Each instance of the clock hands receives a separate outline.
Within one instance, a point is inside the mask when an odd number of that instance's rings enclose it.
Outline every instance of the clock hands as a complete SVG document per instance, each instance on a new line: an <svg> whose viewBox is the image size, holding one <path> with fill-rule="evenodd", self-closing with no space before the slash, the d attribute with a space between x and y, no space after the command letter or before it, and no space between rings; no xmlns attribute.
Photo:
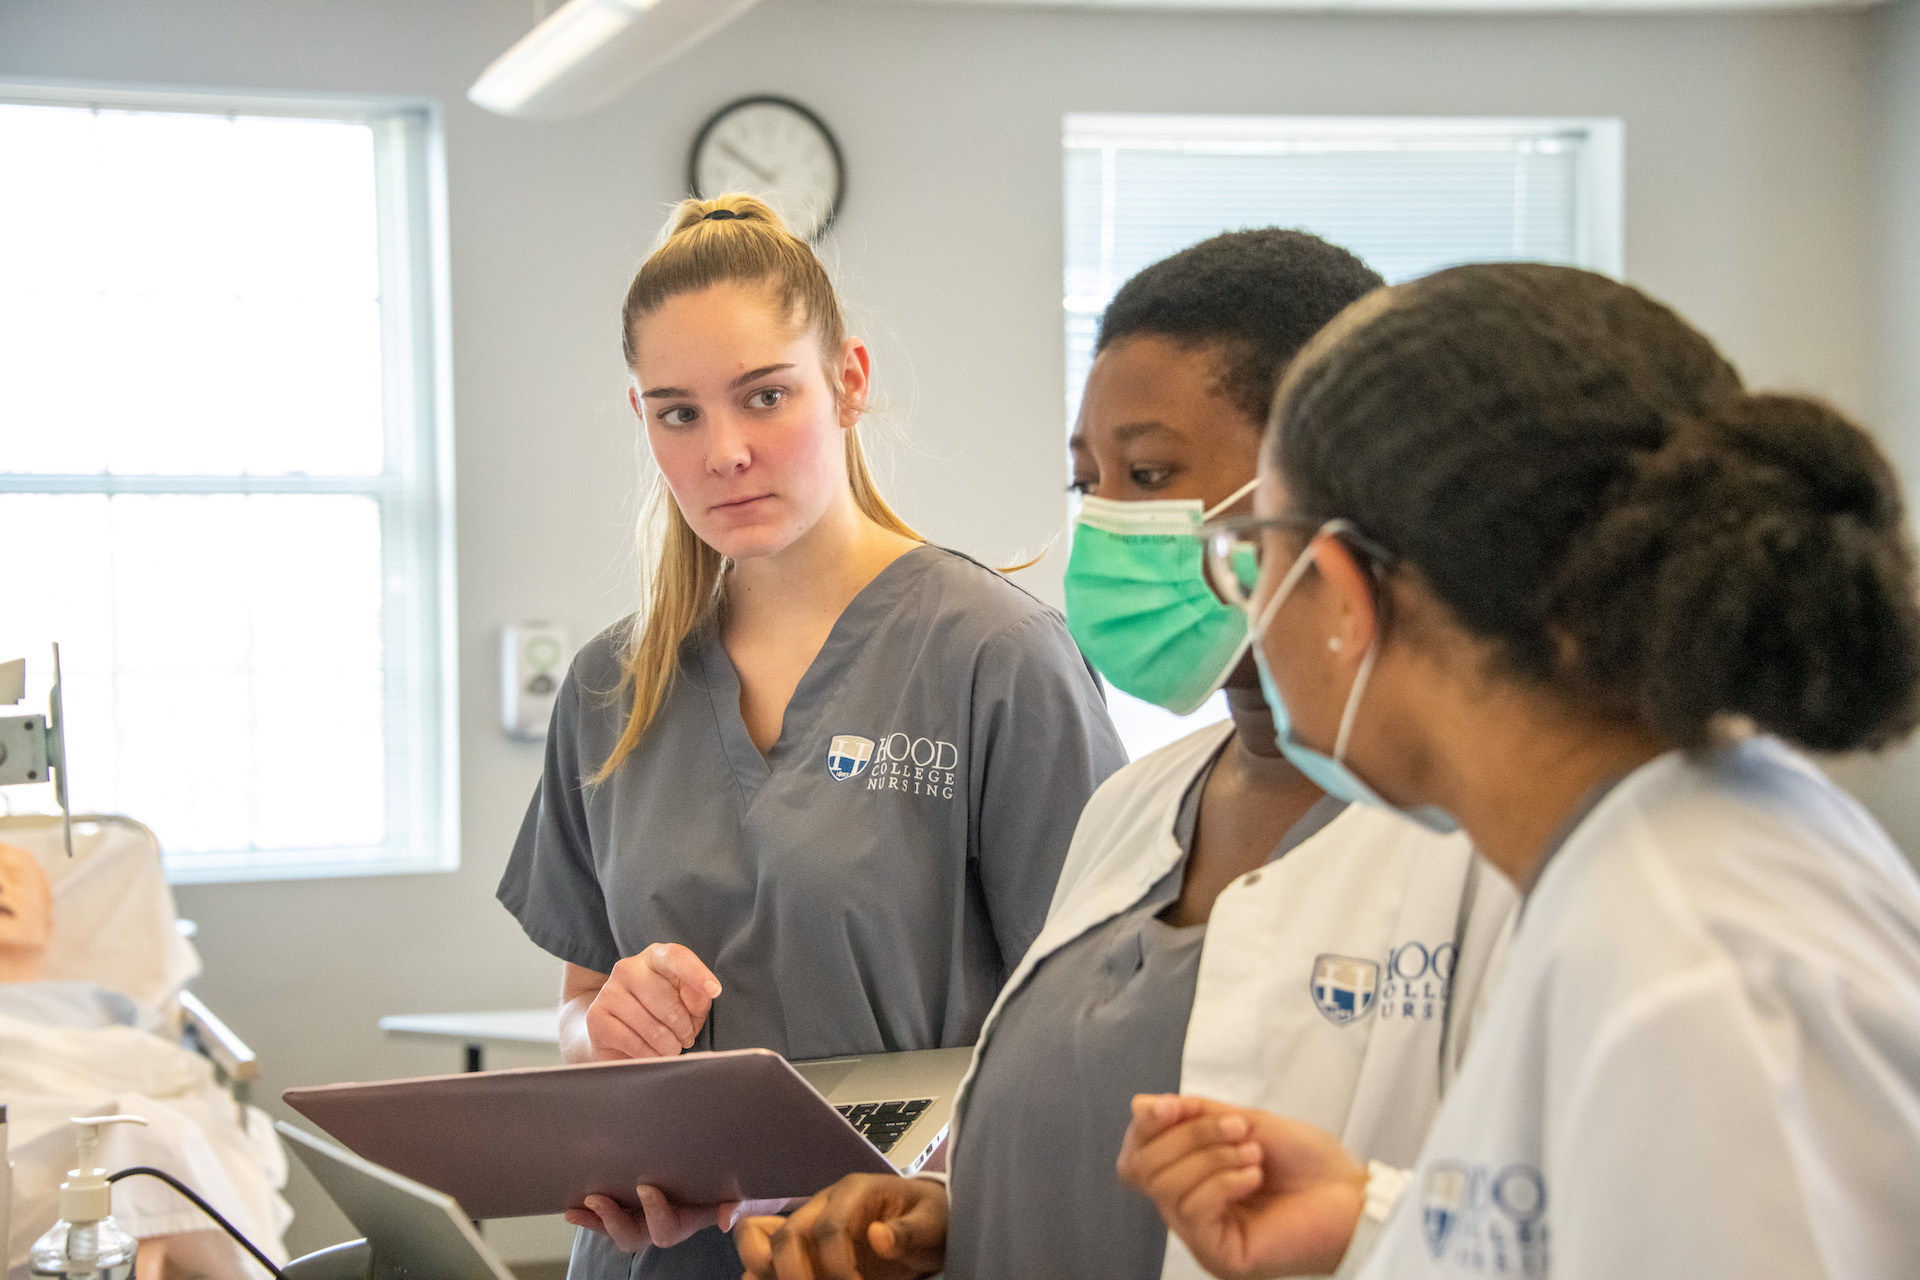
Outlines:
<svg viewBox="0 0 1920 1280"><path fill-rule="evenodd" d="M806 240L814 240L831 224L844 181L841 153L828 127L806 107L787 99L761 95L740 99L717 111L696 134L688 164L688 188L704 199L713 199L724 185L742 187L796 206L794 215L807 224L793 229Z"/></svg>
<svg viewBox="0 0 1920 1280"><path fill-rule="evenodd" d="M742 153L728 141L723 139L717 141L717 149L751 172L761 181L769 185L778 184L778 175L768 171Z"/></svg>

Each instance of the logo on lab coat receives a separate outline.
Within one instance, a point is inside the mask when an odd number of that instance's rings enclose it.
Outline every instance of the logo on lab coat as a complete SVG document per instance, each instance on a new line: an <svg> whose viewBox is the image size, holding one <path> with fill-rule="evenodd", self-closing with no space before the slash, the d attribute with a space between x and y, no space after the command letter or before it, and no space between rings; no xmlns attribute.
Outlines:
<svg viewBox="0 0 1920 1280"><path fill-rule="evenodd" d="M1423 1238L1434 1260L1448 1266L1453 1273L1519 1280L1543 1280L1550 1272L1549 1228L1546 1217L1548 1196L1545 1178L1537 1167L1525 1163L1483 1164L1440 1159L1426 1167L1420 1181L1420 1224Z"/></svg>
<svg viewBox="0 0 1920 1280"><path fill-rule="evenodd" d="M1467 1211L1471 1184L1470 1172L1465 1166L1452 1162L1437 1162L1426 1170L1421 1189L1421 1210L1423 1234L1432 1256L1437 1260L1443 1256L1447 1242Z"/></svg>
<svg viewBox="0 0 1920 1280"><path fill-rule="evenodd" d="M1336 1025L1345 1025L1361 1019L1373 1008L1379 987L1380 966L1374 961L1324 953L1316 958L1310 984L1310 992L1319 1011Z"/></svg>
<svg viewBox="0 0 1920 1280"><path fill-rule="evenodd" d="M840 735L832 738L827 757L829 772L834 779L844 781L855 777L866 769L872 757L875 744L871 739L853 735Z"/></svg>
<svg viewBox="0 0 1920 1280"><path fill-rule="evenodd" d="M1409 940L1391 948L1379 994L1379 1018L1430 1022L1445 1016L1458 947L1451 941L1430 946L1415 940Z"/></svg>

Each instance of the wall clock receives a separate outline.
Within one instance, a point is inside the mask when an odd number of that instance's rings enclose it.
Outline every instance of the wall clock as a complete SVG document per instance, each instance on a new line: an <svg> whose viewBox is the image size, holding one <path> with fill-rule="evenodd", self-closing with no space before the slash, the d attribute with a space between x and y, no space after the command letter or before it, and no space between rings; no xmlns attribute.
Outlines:
<svg viewBox="0 0 1920 1280"><path fill-rule="evenodd" d="M845 175L841 151L830 130L820 118L799 103L775 96L753 96L726 105L704 124L693 143L689 167L689 184L693 194L703 199L731 191L745 191L765 199L797 234L810 241L818 239L833 222L844 194Z"/></svg>

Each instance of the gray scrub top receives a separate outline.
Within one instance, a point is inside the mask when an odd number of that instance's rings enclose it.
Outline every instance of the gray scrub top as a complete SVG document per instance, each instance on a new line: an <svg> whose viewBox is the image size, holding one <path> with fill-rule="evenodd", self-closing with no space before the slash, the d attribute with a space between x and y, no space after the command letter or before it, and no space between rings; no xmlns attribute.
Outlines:
<svg viewBox="0 0 1920 1280"><path fill-rule="evenodd" d="M780 737L762 757L739 715L739 680L712 631L690 638L669 696L634 752L605 783L583 785L613 750L631 702L620 694L619 625L598 636L577 655L556 703L544 774L497 893L535 942L566 961L603 972L655 942L679 942L698 954L724 985L698 1047L769 1047L793 1059L971 1045L1000 986L1040 930L1079 813L1096 786L1126 761L1095 678L1056 613L988 569L943 548L921 546L887 566L847 607L789 700ZM570 1273L574 1278L693 1276L732 1280L742 1272L729 1238L712 1228L671 1249L648 1249L631 1259L598 1234L581 1232Z"/></svg>
<svg viewBox="0 0 1920 1280"><path fill-rule="evenodd" d="M1177 928L1158 918L1181 894L1184 857L1136 905L1046 956L1002 1009L969 1093L949 1178L951 1200L945 1275L948 1280L1156 1280L1162 1271L1167 1229L1150 1200L1120 1182L1115 1167L1135 1093L1178 1093L1184 1047L1207 925ZM1345 803L1328 797L1317 803L1287 832L1268 862L1298 846L1341 812ZM1201 793L1217 752L1184 793L1173 836L1190 854Z"/></svg>

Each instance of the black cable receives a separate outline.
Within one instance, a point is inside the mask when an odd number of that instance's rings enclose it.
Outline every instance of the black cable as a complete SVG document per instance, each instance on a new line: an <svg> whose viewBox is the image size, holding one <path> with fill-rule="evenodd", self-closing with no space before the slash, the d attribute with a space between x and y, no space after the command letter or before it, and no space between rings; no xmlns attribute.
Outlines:
<svg viewBox="0 0 1920 1280"><path fill-rule="evenodd" d="M124 1169L108 1176L105 1182L112 1184L129 1177L143 1175L152 1177L166 1183L219 1225L232 1239L238 1243L277 1280L285 1280L284 1272L225 1218L198 1195L174 1177L158 1169L143 1166Z"/></svg>

